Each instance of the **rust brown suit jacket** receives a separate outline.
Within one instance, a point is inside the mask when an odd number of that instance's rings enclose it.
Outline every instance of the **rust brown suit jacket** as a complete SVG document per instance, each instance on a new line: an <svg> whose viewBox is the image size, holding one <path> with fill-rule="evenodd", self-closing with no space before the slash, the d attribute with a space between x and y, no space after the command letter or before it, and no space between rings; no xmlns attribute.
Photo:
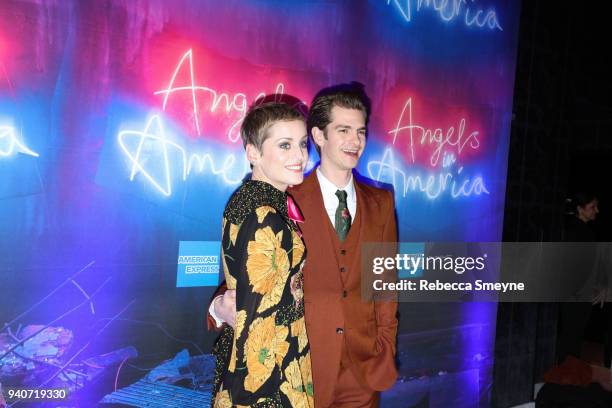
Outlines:
<svg viewBox="0 0 612 408"><path fill-rule="evenodd" d="M324 207L323 199L316 172L312 171L302 184L288 190L304 214L305 223L300 224L307 251L307 258L304 269L304 296L308 339L310 343L315 402L316 406L328 406L333 400L333 394L340 367L343 342L351 363L351 368L362 385L376 391L387 389L393 385L397 376L395 361L397 325L397 303L393 301L367 302L361 299L361 267L360 262L361 242L396 242L397 234L392 193L362 183L354 179L357 199L357 208L350 234L358 234L358 243L353 251L342 252L337 250L339 243L334 243L334 229ZM209 327L214 327L214 322L209 315Z"/></svg>

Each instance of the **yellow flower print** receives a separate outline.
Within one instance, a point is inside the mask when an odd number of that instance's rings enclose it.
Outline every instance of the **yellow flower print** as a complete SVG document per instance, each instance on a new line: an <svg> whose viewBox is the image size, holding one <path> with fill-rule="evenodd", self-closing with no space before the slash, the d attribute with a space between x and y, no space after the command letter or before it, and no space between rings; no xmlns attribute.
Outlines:
<svg viewBox="0 0 612 408"><path fill-rule="evenodd" d="M235 333L233 339L233 343L232 350L228 367L228 372L234 372L236 367L237 359L237 352L236 341L240 336L245 325L246 317L246 311L242 310L237 313L236 318L236 326Z"/></svg>
<svg viewBox="0 0 612 408"><path fill-rule="evenodd" d="M227 390L223 390L216 394L214 404L214 408L232 408L232 403L230 398L229 393Z"/></svg>
<svg viewBox="0 0 612 408"><path fill-rule="evenodd" d="M302 382L305 386L306 394L308 398L309 407L314 407L314 391L312 379L312 369L310 355L308 354L299 359L299 363L302 380Z"/></svg>
<svg viewBox="0 0 612 408"><path fill-rule="evenodd" d="M273 207L267 206L263 206L256 209L256 213L258 220L259 223L261 224L265 218L269 213L276 213L275 209Z"/></svg>
<svg viewBox="0 0 612 408"><path fill-rule="evenodd" d="M276 280L273 287L271 291L265 294L264 295L257 310L258 313L261 313L274 306L278 304L281 300L285 285L289 275L289 269L282 271L276 275Z"/></svg>
<svg viewBox="0 0 612 408"><path fill-rule="evenodd" d="M282 333L277 334L275 328L275 314L265 318L257 318L251 325L245 345L246 364L248 373L245 379L245 390L252 392L256 392L265 382L270 376L276 364L276 355L277 351L286 353L288 349L288 345L285 340L287 332L285 332L284 338Z"/></svg>
<svg viewBox="0 0 612 408"><path fill-rule="evenodd" d="M281 390L288 398L293 408L308 408L308 400L305 394L299 365L297 361L293 360L285 370L285 376L287 380L281 384Z"/></svg>
<svg viewBox="0 0 612 408"><path fill-rule="evenodd" d="M276 236L270 227L266 227L255 231L255 241L249 241L247 248L248 258L246 263L248 276L253 289L256 293L263 294L269 293L275 287L278 273L283 274L289 269L289 262L287 253L281 246L283 232L281 230Z"/></svg>
<svg viewBox="0 0 612 408"><path fill-rule="evenodd" d="M298 338L298 351L301 353L304 349L307 344L308 344L308 340L305 325L304 319L303 317L291 323L291 335Z"/></svg>
<svg viewBox="0 0 612 408"><path fill-rule="evenodd" d="M236 278L235 278L228 273L226 276L226 280L227 288L230 289L236 289L237 285L237 283Z"/></svg>
<svg viewBox="0 0 612 408"><path fill-rule="evenodd" d="M282 366L282 363L289 350L289 344L286 340L288 336L289 332L288 327L284 326L277 326L276 329L274 348L275 357L277 365Z"/></svg>
<svg viewBox="0 0 612 408"><path fill-rule="evenodd" d="M229 235L231 243L235 246L237 237L240 227L240 225L236 225L232 223L230 225L229 231Z"/></svg>
<svg viewBox="0 0 612 408"><path fill-rule="evenodd" d="M271 316L266 319L258 318L251 325L245 345L246 364L248 370L248 374L245 380L245 390L255 392L270 376L275 364L271 348L275 336L274 323L274 317Z"/></svg>
<svg viewBox="0 0 612 408"><path fill-rule="evenodd" d="M240 338L243 329L245 325L247 314L246 316L246 311L242 310L241 309L238 313L237 311L236 320L236 325L235 334L234 338Z"/></svg>
<svg viewBox="0 0 612 408"><path fill-rule="evenodd" d="M294 268L301 260L303 256L305 247L302 240L296 232L292 230L292 240L293 244L292 255L292 268Z"/></svg>

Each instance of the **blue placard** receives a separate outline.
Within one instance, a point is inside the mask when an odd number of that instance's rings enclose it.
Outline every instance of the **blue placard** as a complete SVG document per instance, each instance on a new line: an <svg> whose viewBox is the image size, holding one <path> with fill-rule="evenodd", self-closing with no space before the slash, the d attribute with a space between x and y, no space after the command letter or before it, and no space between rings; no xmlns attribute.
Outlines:
<svg viewBox="0 0 612 408"><path fill-rule="evenodd" d="M179 248L176 287L218 286L219 281L221 246L220 241L180 241Z"/></svg>
<svg viewBox="0 0 612 408"><path fill-rule="evenodd" d="M425 244L421 242L401 242L399 245L399 253L402 259L402 267L398 269L398 279L402 279L422 277L423 275L423 259L425 251Z"/></svg>

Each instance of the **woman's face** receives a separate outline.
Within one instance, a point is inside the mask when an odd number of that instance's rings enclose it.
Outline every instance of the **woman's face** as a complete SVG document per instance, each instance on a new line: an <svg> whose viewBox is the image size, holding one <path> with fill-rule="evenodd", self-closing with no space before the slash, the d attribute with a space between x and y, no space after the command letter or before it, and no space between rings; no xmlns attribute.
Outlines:
<svg viewBox="0 0 612 408"><path fill-rule="evenodd" d="M596 216L599 212L598 207L598 199L594 199L588 203L583 206L577 206L579 218L586 222L595 220Z"/></svg>
<svg viewBox="0 0 612 408"><path fill-rule="evenodd" d="M288 186L300 184L303 180L305 167L308 159L307 140L307 133L305 123L301 120L275 122L268 130L268 137L262 145L261 150L252 145L247 145L247 157L253 165L253 179L267 182L283 192Z"/></svg>

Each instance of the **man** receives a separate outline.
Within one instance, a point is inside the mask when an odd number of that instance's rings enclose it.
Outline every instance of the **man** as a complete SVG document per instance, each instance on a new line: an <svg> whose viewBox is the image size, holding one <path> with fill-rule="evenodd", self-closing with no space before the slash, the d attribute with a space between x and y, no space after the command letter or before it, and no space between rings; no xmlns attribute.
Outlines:
<svg viewBox="0 0 612 408"><path fill-rule="evenodd" d="M320 164L302 183L289 190L302 211L305 221L301 226L308 255L304 269L304 296L307 333L310 341L315 403L316 407L377 407L381 391L390 388L398 377L395 362L397 323L397 303L393 301L364 301L361 296L361 244L367 242L396 242L395 214L392 193L361 183L353 177L352 170L356 167L366 144L366 129L369 113L369 102L361 87L352 84L326 88L319 92L312 102L307 124L321 159ZM216 297L210 308L209 327L217 326L219 322L226 321L233 325L235 318L235 293L229 292L223 296Z"/></svg>

